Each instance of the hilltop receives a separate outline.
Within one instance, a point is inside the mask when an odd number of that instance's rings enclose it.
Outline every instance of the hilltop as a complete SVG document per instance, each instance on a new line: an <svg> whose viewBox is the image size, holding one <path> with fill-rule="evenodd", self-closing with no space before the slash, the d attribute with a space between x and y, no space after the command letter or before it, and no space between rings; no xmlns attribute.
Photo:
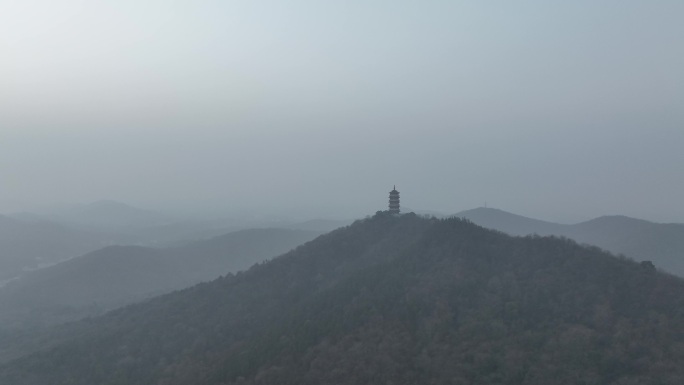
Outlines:
<svg viewBox="0 0 684 385"><path fill-rule="evenodd" d="M0 384L148 384L356 384L389 383L455 384L679 384L684 380L684 335L684 281L644 265L563 239L548 237L513 237L458 219L427 219L408 214L399 217L381 214L334 231L270 261L256 265L244 273L234 274L56 331L41 350L0 366Z"/></svg>

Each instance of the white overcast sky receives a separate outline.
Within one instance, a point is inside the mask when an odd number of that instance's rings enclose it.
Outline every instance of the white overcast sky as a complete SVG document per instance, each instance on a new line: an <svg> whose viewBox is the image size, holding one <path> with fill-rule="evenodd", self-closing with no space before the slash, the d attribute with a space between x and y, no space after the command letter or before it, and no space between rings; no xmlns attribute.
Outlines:
<svg viewBox="0 0 684 385"><path fill-rule="evenodd" d="M449 213L484 205L549 220L574 221L606 214L623 214L657 221L684 222L684 0L467 1L185 0L87 0L0 0L0 213L54 203L83 203L108 198L146 207L305 212L315 216L360 216L386 208L388 191L396 184L405 207Z"/></svg>

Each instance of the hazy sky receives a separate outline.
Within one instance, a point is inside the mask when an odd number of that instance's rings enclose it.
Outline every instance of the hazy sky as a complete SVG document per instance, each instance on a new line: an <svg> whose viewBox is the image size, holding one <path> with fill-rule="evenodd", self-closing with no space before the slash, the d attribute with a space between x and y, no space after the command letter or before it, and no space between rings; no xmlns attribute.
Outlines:
<svg viewBox="0 0 684 385"><path fill-rule="evenodd" d="M0 212L45 204L112 199L147 207L215 208L224 212L243 208L285 212L299 210L316 215L360 216L386 208L388 192L395 183L402 194L402 204L414 209L453 212L484 205L544 219L570 221L608 214L622 214L660 221L684 221L684 0L468 1L184 0L176 1L0 0Z"/></svg>

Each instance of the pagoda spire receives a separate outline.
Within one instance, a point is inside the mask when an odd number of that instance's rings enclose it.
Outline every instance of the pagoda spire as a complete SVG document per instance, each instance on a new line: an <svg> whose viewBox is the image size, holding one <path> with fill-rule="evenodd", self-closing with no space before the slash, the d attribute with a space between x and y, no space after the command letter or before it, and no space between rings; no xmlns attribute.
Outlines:
<svg viewBox="0 0 684 385"><path fill-rule="evenodd" d="M392 214L399 214L400 212L400 195L398 191L396 189L396 185L394 185L393 189L389 194L389 212Z"/></svg>

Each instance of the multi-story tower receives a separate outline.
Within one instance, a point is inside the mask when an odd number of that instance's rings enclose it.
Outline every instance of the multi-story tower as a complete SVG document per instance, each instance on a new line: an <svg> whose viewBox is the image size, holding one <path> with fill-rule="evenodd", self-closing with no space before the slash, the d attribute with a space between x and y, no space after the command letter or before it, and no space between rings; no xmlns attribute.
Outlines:
<svg viewBox="0 0 684 385"><path fill-rule="evenodd" d="M389 194L389 212L392 214L399 214L400 212L400 197L399 193L396 189L395 185L393 189Z"/></svg>

